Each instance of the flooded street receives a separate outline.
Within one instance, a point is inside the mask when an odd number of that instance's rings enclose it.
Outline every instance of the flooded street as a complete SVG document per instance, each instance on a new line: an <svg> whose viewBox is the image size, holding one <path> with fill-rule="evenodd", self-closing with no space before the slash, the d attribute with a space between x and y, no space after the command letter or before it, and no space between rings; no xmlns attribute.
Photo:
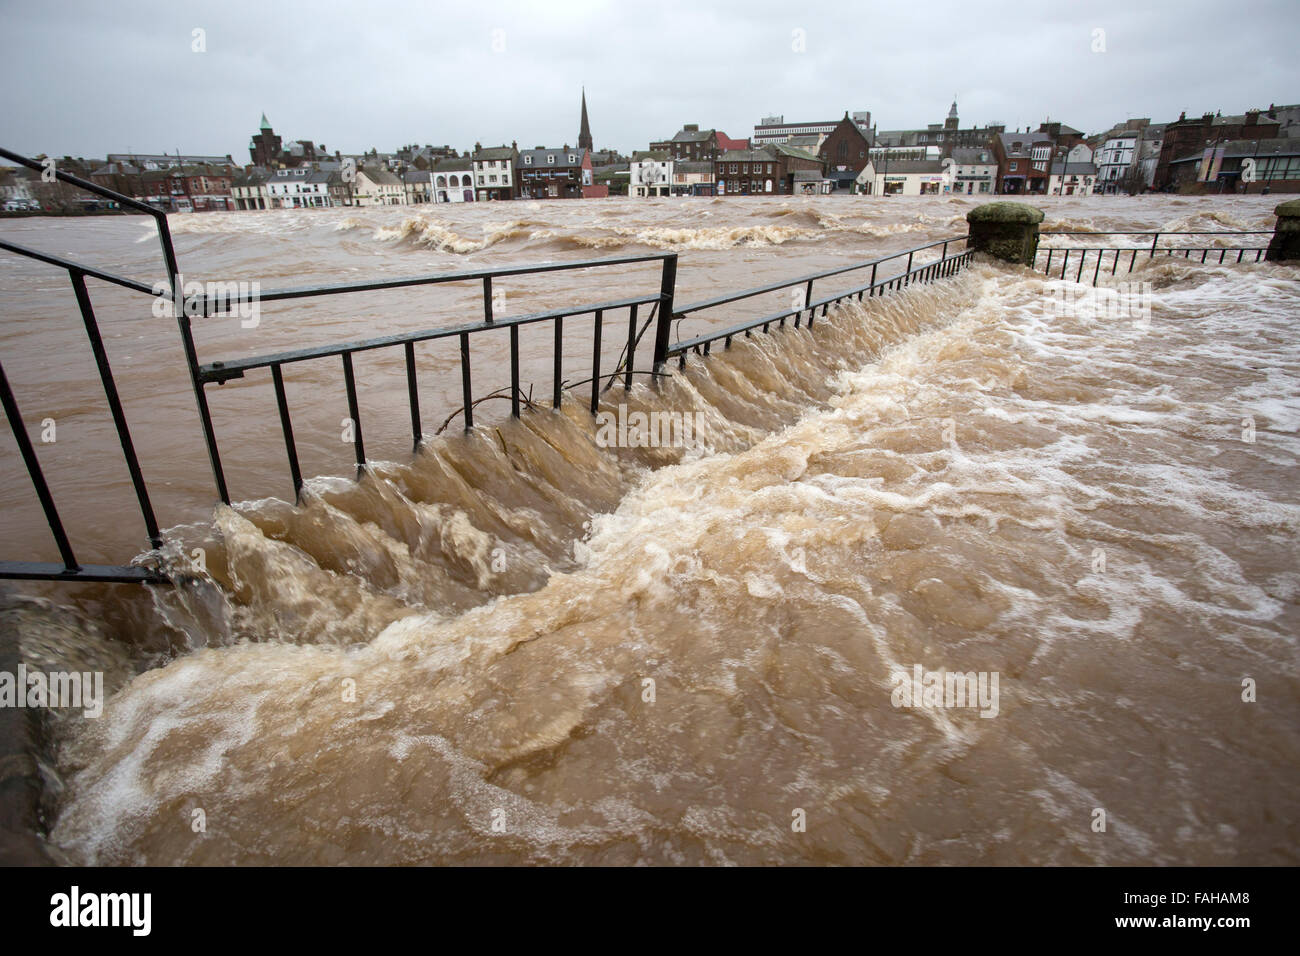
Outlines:
<svg viewBox="0 0 1300 956"><path fill-rule="evenodd" d="M412 457L401 348L358 355L357 376L370 472L355 483L340 423L349 414L337 358L285 369L306 488L295 507L269 373L261 369L209 392L234 506L218 507L174 320L153 316L149 298L92 282L91 291L167 546L150 558L184 577L180 587L6 585L1 619L33 661L95 663L111 694L99 719L58 719L44 754L53 853L71 863L1294 864L1300 822L1300 675L1297 671L1300 514L1300 284L1295 266L1141 258L1101 286L1142 289L1150 313L1136 319L1062 308L1075 283L984 260L953 278L840 308L813 326L746 338L678 369L659 387L610 388L601 409L692 415L700 441L674 448L604 447L580 386L557 411L482 404L470 434L460 428L459 354L454 339L417 346L426 445ZM677 305L965 234L972 199L614 200L171 216L186 279L249 279L275 287L668 251L679 253ZM58 440L36 448L81 560L123 564L149 548L65 274L7 254L0 258L0 351L32 436L52 417ZM203 362L478 320L482 287L474 282L266 304L252 328L235 316L194 321ZM1274 197L1040 199L1049 231L1272 229ZM157 244L142 217L3 222L5 238L152 282L163 280ZM519 314L658 291L653 264L505 279L498 314ZM0 532L9 559L58 559L10 434L3 435ZM929 707L900 700L900 674L990 674L984 706ZM789 306L785 291L685 319L680 339ZM550 400L550 325L524 328L522 380ZM510 384L506 336L474 346L475 394ZM566 319L565 379L591 376L590 319ZM603 367L615 368L626 315L609 316ZM828 279L819 296L866 280Z"/></svg>

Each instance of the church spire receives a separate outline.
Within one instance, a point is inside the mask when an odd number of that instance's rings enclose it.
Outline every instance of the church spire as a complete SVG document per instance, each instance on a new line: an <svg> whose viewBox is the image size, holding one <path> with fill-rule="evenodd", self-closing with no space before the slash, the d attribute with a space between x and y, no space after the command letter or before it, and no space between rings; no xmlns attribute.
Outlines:
<svg viewBox="0 0 1300 956"><path fill-rule="evenodd" d="M585 86L582 93L581 115L580 130L578 138L578 147L582 149L593 150L593 145L589 123L587 108L585 97Z"/></svg>

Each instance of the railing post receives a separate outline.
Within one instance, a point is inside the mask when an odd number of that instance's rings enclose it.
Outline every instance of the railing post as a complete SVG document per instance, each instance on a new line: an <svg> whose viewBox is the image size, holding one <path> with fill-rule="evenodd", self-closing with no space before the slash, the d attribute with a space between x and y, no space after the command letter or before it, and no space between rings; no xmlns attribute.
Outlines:
<svg viewBox="0 0 1300 956"><path fill-rule="evenodd" d="M1022 203L1000 201L984 204L970 211L966 216L969 225L968 249L975 252L983 252L1003 261L1034 267L1039 237L1039 224L1044 218L1043 211Z"/></svg>
<svg viewBox="0 0 1300 956"><path fill-rule="evenodd" d="M672 322L674 318L674 305L675 285L678 257L675 252L666 256L663 260L652 369L656 382L664 364L666 363Z"/></svg>
<svg viewBox="0 0 1300 956"><path fill-rule="evenodd" d="M1153 237L1151 249L1149 258L1154 258L1160 233L1158 231Z"/></svg>
<svg viewBox="0 0 1300 956"><path fill-rule="evenodd" d="M1280 204L1275 208L1276 222L1274 232L1264 258L1268 261L1282 262L1300 259L1300 200L1291 200Z"/></svg>

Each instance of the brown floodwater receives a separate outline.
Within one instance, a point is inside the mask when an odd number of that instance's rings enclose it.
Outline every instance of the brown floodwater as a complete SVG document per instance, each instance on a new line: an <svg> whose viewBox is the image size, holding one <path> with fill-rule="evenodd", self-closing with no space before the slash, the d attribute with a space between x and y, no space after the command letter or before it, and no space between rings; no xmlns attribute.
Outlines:
<svg viewBox="0 0 1300 956"><path fill-rule="evenodd" d="M401 349L356 358L369 473L353 481L341 365L332 358L285 371L306 488L295 507L269 373L208 389L234 507L218 507L173 319L154 316L150 299L91 281L91 292L166 540L164 551L144 556L181 576L180 587L6 585L0 621L35 667L94 663L113 693L99 719L60 716L43 753L54 855L72 863L1294 864L1300 812L1299 538L1300 524L1300 276L1294 266L1139 259L1137 271L1101 281L1150 305L1141 318L1077 309L1073 282L982 262L954 278L842 308L807 328L742 339L653 386L607 390L604 409L691 414L701 440L683 448L602 448L581 385L558 411L539 407L511 421L506 401L479 405L475 430L434 433L461 403L456 340L418 346L425 447L412 456ZM970 199L622 200L172 216L186 279L255 279L271 287L676 250L679 304L963 234ZM0 256L0 353L81 561L124 564L148 547L66 277L51 267ZM481 288L470 283L263 305L255 328L234 317L195 320L201 362L475 320ZM1042 199L1047 229L1272 229L1272 197ZM154 282L162 278L157 246L143 217L3 222L6 238ZM656 266L505 279L498 313L530 312L658 290ZM0 558L58 560L11 435L0 436ZM896 675L914 670L997 676L993 708L899 706ZM523 379L550 400L550 326L523 329ZM786 291L684 320L680 337L789 306ZM509 384L507 337L475 342L475 395ZM565 379L590 376L590 320L566 320ZM606 316L605 368L613 369L626 331L626 316ZM55 419L56 441L39 441L43 419Z"/></svg>

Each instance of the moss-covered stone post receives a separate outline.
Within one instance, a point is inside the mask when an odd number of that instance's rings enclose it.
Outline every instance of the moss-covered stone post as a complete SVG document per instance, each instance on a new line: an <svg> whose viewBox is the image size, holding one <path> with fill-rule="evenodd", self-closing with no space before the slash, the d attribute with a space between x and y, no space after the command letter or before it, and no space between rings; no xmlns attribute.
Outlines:
<svg viewBox="0 0 1300 956"><path fill-rule="evenodd" d="M1036 256L1039 234L1039 225L1045 217L1042 211L1027 204L1012 202L993 202L976 207L968 213L968 248L972 251L986 253L1000 260L1032 267Z"/></svg>
<svg viewBox="0 0 1300 956"><path fill-rule="evenodd" d="M1274 232L1265 256L1268 261L1291 261L1300 260L1300 199L1295 199L1280 204L1274 209L1277 219Z"/></svg>

